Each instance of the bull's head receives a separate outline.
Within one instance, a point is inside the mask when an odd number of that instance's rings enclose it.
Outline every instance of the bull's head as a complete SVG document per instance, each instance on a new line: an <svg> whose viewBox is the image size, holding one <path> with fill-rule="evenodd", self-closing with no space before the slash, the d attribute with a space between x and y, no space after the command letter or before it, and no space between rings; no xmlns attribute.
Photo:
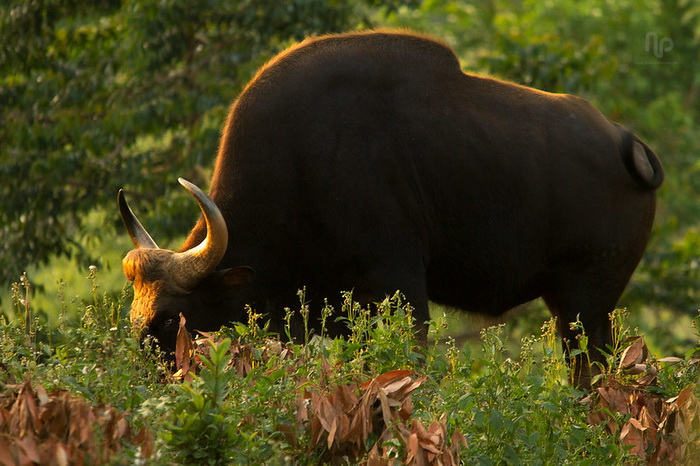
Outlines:
<svg viewBox="0 0 700 466"><path fill-rule="evenodd" d="M167 354L174 350L179 323L179 313L185 316L190 330L212 330L226 322L225 301L231 297L231 293L241 294L241 287L247 287L252 270L244 267L215 271L225 254L228 244L228 230L225 220L214 202L195 185L180 177L179 181L197 201L203 213L207 233L205 238L198 246L182 252L177 252L159 248L128 206L122 190L118 192L118 202L122 220L136 248L128 253L123 260L123 269L127 279L134 283L134 298L130 313L131 325L140 332L142 338L152 335Z"/></svg>

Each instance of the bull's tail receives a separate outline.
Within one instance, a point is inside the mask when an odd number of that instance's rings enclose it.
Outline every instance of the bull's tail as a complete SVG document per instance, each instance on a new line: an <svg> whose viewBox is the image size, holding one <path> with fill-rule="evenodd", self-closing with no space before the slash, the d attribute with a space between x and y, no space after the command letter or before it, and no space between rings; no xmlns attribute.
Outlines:
<svg viewBox="0 0 700 466"><path fill-rule="evenodd" d="M627 169L636 182L646 189L656 189L662 184L664 177L664 172L660 161L656 155L647 145L629 132L623 144L622 153L624 162Z"/></svg>

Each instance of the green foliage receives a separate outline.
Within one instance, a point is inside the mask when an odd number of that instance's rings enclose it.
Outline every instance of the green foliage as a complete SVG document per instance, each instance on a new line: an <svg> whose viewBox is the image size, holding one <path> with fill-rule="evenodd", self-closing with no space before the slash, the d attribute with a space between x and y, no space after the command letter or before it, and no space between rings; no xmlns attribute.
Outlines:
<svg viewBox="0 0 700 466"><path fill-rule="evenodd" d="M416 350L415 345L413 310L399 293L377 304L377 311L374 312L367 308L362 308L358 303L353 301L351 293L346 293L345 298L339 319L344 320L351 332L347 340L335 340L333 347L334 351L339 352L341 360L350 361L352 366L358 370L363 370L378 374L395 369L406 369L418 367L425 356Z"/></svg>
<svg viewBox="0 0 700 466"><path fill-rule="evenodd" d="M229 105L260 64L291 43L308 35L376 25L407 26L444 38L458 51L465 67L547 90L570 92L589 98L606 114L633 129L651 144L664 162L668 179L661 191L657 227L647 254L622 305L650 305L691 314L700 306L693 285L697 278L693 258L700 255L694 236L700 226L700 165L697 161L700 35L698 6L691 0L654 1L650 0L598 1L407 0L295 1L182 2L145 0L82 2L59 0L26 2L14 0L0 6L0 139L5 149L0 155L0 235L0 283L10 284L20 273L58 255L73 255L83 265L104 263L96 246L100 239L121 231L112 196L120 186L131 191L130 198L160 243L184 235L196 215L173 180L181 175L205 186L212 165L218 138Z"/></svg>
<svg viewBox="0 0 700 466"><path fill-rule="evenodd" d="M21 307L21 312L15 313L15 318L9 322L4 316L0 316L0 384L15 384L28 377L40 381L47 390L57 386L80 394L93 403L108 401L114 406L124 410L130 410L138 406L153 393L148 392L154 385L160 392L159 375L165 370L157 360L143 351L140 344L131 334L131 330L120 311L124 303L99 292L96 278L93 274L93 298L76 309L83 316L78 322L63 320L57 329L50 329L44 316L35 313L31 305L31 288L26 277L15 289L14 299ZM66 310L70 304L63 302L59 305Z"/></svg>
<svg viewBox="0 0 700 466"><path fill-rule="evenodd" d="M700 281L700 235L698 228L693 228L686 231L682 237L670 240L668 245L662 250L648 255L645 261L645 269L649 275L647 281L633 284L633 289L639 293L641 299L651 303L656 301L691 313L698 309L700 301L700 291L697 286Z"/></svg>
<svg viewBox="0 0 700 466"><path fill-rule="evenodd" d="M171 412L174 420L166 425L163 435L163 440L168 446L177 462L183 464L220 464L234 460L230 455L238 450L236 430L236 426L226 421L230 410L225 401L231 390L230 379L233 373L226 370L230 357L226 354L232 344L228 338L211 344L210 358L201 357L204 368L198 376L194 376L193 381L175 387L174 407Z"/></svg>
<svg viewBox="0 0 700 466"><path fill-rule="evenodd" d="M505 343L506 337L503 325L482 330L483 359L475 360L465 356L453 358L448 371L431 377L440 381L439 400L447 411L448 427L457 428L467 438L467 448L462 454L462 461L467 464L495 464L502 460L509 464L551 464L557 462L570 462L596 464L613 464L629 458L621 447L603 433L602 428L587 426L586 421L586 409L579 401L580 393L567 386L564 363L552 321L544 326L542 336L522 339L523 351L518 359L509 358ZM447 353L457 354L453 346Z"/></svg>
<svg viewBox="0 0 700 466"><path fill-rule="evenodd" d="M93 298L81 305L84 316L80 323L64 325L50 335L44 317L34 314L31 307L31 286L25 278L16 288L16 304L22 308L13 321L0 320L0 388L29 378L49 390L60 388L79 394L95 406L107 404L125 412L130 423L148 428L155 436L155 456L149 459L158 463L201 464L242 463L315 464L324 456L325 449L311 449L311 421L304 417L309 391L319 392L357 380L364 381L399 368L426 374L427 379L413 396L413 417L424 420L443 419L450 435L458 431L467 439L460 458L466 464L523 463L629 464L637 461L606 427L607 423L590 424L590 406L580 402L582 393L569 387L566 366L552 319L543 325L541 335L523 337L519 355L511 354L504 325L481 331L481 356L474 356L469 346L459 349L452 339L435 341L430 350L416 352L410 309L398 295L379 304L377 314L372 314L354 304L349 293L340 314L352 332L347 339L310 338L309 344L282 343L267 332L252 310L249 321L205 338L196 354L199 372L183 382L176 381L153 353L142 350L119 311L123 304L102 294L93 271L92 280ZM649 390L661 392L666 400L697 381L700 366L695 359L700 351L698 338L683 358L669 358L653 364L658 368L657 382ZM626 324L626 312L617 312L613 318L615 343L611 349L610 367L616 367L633 331ZM115 461L135 461L143 452L127 445ZM384 445L397 459L406 455L401 441ZM612 370L604 376L620 381L629 376ZM443 324L433 322L433 335ZM615 420L621 425L628 420L620 415Z"/></svg>

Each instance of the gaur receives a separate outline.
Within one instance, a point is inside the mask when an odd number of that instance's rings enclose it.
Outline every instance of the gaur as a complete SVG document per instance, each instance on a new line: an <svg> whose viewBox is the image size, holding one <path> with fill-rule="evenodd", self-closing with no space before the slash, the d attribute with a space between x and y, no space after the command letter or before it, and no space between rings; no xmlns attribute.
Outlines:
<svg viewBox="0 0 700 466"><path fill-rule="evenodd" d="M180 312L186 317L188 329L211 330L233 321L246 321L245 303L268 316L274 330L283 331L284 307L299 307L298 289L306 287L312 325L317 323L325 297L339 310L342 290L352 290L355 299L366 305L400 290L414 308L419 340L425 340L429 300L465 311L497 315L540 296L558 319L561 336L575 346L577 337L568 324L580 317L592 347L604 348L611 342L609 316L645 250L655 214L656 192L664 177L658 157L634 134L614 123L580 97L545 92L463 72L453 51L440 41L407 32L378 31L314 37L288 49L264 65L232 105L221 138L208 197L189 182L181 181L197 200L204 214L178 252L160 249L128 208L122 192L118 198L122 217L136 248L122 260L126 277L135 283L131 320L146 335L153 335L167 352L174 347ZM576 375L578 385L587 386L591 376L585 369ZM328 321L330 335L344 333L343 324ZM292 332L304 330L299 321L292 321Z"/></svg>

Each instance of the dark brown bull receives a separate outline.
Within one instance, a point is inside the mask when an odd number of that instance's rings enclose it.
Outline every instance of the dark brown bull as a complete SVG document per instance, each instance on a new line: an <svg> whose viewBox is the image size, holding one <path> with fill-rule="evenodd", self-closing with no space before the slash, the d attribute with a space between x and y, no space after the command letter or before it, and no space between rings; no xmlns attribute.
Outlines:
<svg viewBox="0 0 700 466"><path fill-rule="evenodd" d="M580 316L592 347L604 348L611 341L608 317L640 259L648 239L655 211L655 192L664 176L656 155L630 132L611 122L585 101L574 96L552 94L493 79L463 73L453 52L440 42L407 33L375 32L319 37L294 46L265 65L234 103L223 132L209 198L191 184L181 181L199 202L204 215L178 253L159 249L120 197L121 214L136 248L123 259L126 276L135 283L131 320L157 339L166 350L173 349L179 313L184 313L189 329L210 330L233 320L245 322L244 303L268 314L276 331L281 329L283 308L298 305L297 290L306 285L315 318L326 296L337 308L340 290L354 290L355 298L368 304L400 289L413 305L418 323L428 320L428 300L461 309L495 315L542 295L558 321L562 338L576 342L568 323ZM586 371L578 376L582 385L589 383ZM303 328L295 321L292 330Z"/></svg>

